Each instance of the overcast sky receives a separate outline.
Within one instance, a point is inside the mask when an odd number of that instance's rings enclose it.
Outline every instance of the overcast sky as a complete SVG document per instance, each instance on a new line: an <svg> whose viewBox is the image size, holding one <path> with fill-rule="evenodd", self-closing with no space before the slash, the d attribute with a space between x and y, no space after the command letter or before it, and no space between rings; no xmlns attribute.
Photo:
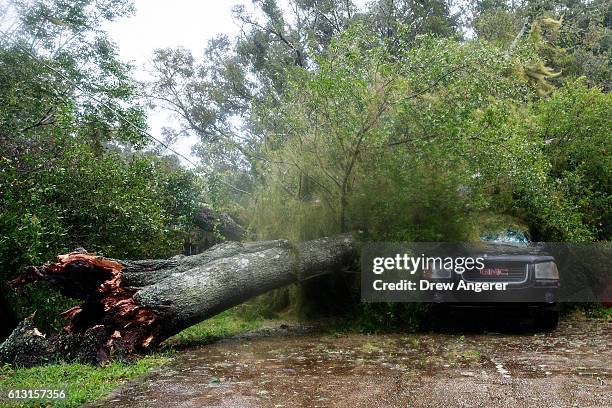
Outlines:
<svg viewBox="0 0 612 408"><path fill-rule="evenodd" d="M199 57L210 39L221 33L232 36L238 34L240 28L233 22L231 10L235 4L250 5L252 0L133 0L136 10L135 16L104 25L104 27L117 44L123 61L133 63L136 67L135 77L139 80L147 80L147 74L144 68L151 59L154 49L180 46L190 49L195 57ZM149 113L149 125L154 136L161 138L161 127L172 125L173 118L166 113L158 111ZM191 153L191 148L196 141L195 137L181 139L171 147L196 161L198 160ZM356 4L362 6L369 0L356 0ZM281 7L287 3L283 0L279 0Z"/></svg>
<svg viewBox="0 0 612 408"><path fill-rule="evenodd" d="M221 33L232 35L238 34L238 27L233 23L231 10L234 5L245 2L240 0L132 0L136 8L135 16L107 24L105 28L117 44L123 61L132 63L138 68L134 76L141 81L148 77L143 69L151 59L153 51L158 48L182 46L191 50L196 57L200 55L208 40ZM161 127L170 124L171 117L162 112L150 112L149 123L153 135L161 139ZM183 138L172 147L186 156L191 156L191 146L196 142L195 138Z"/></svg>

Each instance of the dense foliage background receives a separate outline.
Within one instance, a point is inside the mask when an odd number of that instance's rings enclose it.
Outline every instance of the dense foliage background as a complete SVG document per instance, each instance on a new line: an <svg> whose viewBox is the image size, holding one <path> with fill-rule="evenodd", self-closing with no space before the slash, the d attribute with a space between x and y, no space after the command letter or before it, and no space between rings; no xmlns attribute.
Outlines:
<svg viewBox="0 0 612 408"><path fill-rule="evenodd" d="M115 46L100 28L102 22L132 13L131 5L125 0L17 1L7 9L4 17L14 23L0 46L0 281L5 281L27 265L40 263L80 246L117 258L163 257L179 252L183 235L189 231L195 210L203 201L229 212L248 227L251 239L304 239L356 229L365 231L369 239L441 241L475 239L484 230L516 224L528 229L535 240L566 241L609 240L611 232L611 84L612 10L609 0L449 1L375 0L363 8L350 1L310 0L256 0L234 9L242 34L233 38L221 35L209 42L200 60L184 48L156 50L151 67L156 80L139 85L130 78L130 67L118 60ZM199 177L187 170L132 125L145 127L145 102L173 111L180 126L165 128L165 137L176 138L187 133L199 135L196 153L211 172ZM22 296L0 306L16 315L65 302L39 286ZM405 310L366 310L372 315L405 314ZM48 327L59 322L41 322Z"/></svg>
<svg viewBox="0 0 612 408"><path fill-rule="evenodd" d="M161 156L148 139L126 121L144 127L146 118L137 85L130 77L130 67L117 60L115 47L99 27L105 21L130 13L132 8L124 1L16 1L4 11L4 20L12 23L3 36L0 48L0 282L0 316L2 331L10 330L15 319L38 310L37 317L42 328L60 327L61 322L45 320L55 315L49 312L65 306L69 301L39 284L17 297L5 287L5 281L20 272L23 267L53 260L57 255L82 247L108 256L121 258L164 257L180 252L182 242L180 232L188 229L200 195L200 183L196 176L182 167L174 157Z"/></svg>

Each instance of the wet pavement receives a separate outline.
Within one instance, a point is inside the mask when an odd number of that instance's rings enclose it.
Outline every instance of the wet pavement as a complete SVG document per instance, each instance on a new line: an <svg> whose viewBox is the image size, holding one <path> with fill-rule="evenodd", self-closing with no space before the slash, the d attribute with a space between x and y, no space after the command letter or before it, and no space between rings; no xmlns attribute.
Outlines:
<svg viewBox="0 0 612 408"><path fill-rule="evenodd" d="M612 407L612 321L588 319L563 321L553 333L407 334L362 335L358 334L329 335L313 332L302 327L296 329L284 326L262 330L209 345L183 351L169 364L156 371L126 384L90 407L353 407Z"/></svg>

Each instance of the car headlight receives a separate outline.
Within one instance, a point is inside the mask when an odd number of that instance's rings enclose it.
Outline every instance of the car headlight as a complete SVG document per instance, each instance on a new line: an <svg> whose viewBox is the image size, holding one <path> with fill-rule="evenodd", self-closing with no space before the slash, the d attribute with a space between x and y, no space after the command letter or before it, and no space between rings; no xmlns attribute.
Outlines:
<svg viewBox="0 0 612 408"><path fill-rule="evenodd" d="M445 269L433 268L434 269L429 269L424 271L424 273L425 277L433 279L447 279L451 277L451 272L453 272L449 269Z"/></svg>
<svg viewBox="0 0 612 408"><path fill-rule="evenodd" d="M535 264L535 278L545 280L559 280L559 273L555 262L551 262L547 262L539 263Z"/></svg>

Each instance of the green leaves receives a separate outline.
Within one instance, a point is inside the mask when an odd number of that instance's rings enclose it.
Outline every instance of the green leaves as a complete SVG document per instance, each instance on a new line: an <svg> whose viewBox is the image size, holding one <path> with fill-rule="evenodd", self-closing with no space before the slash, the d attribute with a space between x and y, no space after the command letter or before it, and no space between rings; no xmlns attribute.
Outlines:
<svg viewBox="0 0 612 408"><path fill-rule="evenodd" d="M146 137L136 132L119 118L115 111L142 126L145 122L143 109L138 102L135 82L129 77L131 67L119 61L116 47L100 28L103 22L131 13L131 2L124 0L66 2L57 0L15 1L13 7L18 23L9 35L12 41L4 42L0 48L0 101L2 105L0 119L0 133L18 136L24 129L37 130L33 125L51 111L55 115L54 127L64 132L75 134L96 144L103 144L110 141L119 141L141 147L148 142ZM108 109L100 101L113 108Z"/></svg>
<svg viewBox="0 0 612 408"><path fill-rule="evenodd" d="M111 257L129 259L168 257L181 251L183 233L190 228L194 213L200 202L200 189L196 176L182 169L173 159L158 157L151 154L127 154L123 152L107 152L100 154L90 146L83 144L69 136L62 136L59 140L47 141L47 149L38 150L36 144L20 156L18 160L0 160L0 280L5 281L21 272L24 266L40 264L55 259L56 255L74 250L79 247ZM23 315L38 308L46 310L53 307L45 303L49 298L57 299L44 290L34 289L34 305L14 303ZM66 304L58 298L57 307Z"/></svg>
<svg viewBox="0 0 612 408"><path fill-rule="evenodd" d="M609 188L604 186L610 171L600 168L608 163L603 135L609 127L609 101L598 91L579 85L575 92L569 89L553 93L550 100L540 99L535 88L518 72L525 66L539 60L529 48L520 48L510 57L505 50L480 41L461 42L424 36L409 43L396 43L392 52L358 23L333 39L325 52L316 57L316 70L293 69L285 95L267 110L260 111L269 130L266 136L266 158L258 203L254 204L254 229L277 237L304 238L321 231L327 235L343 228L353 229L366 228L375 238L406 240L463 240L473 237L480 213L512 214L529 221L536 240L583 241L605 236ZM553 154L550 132L565 133L572 140ZM285 214L286 224L278 225L278 219L268 218L276 213ZM555 124L542 122L543 111ZM327 224L322 228L314 218L323 218Z"/></svg>
<svg viewBox="0 0 612 408"><path fill-rule="evenodd" d="M123 0L79 1L37 0L14 2L14 10L19 21L11 35L13 41L0 44L0 244L0 281L4 282L22 271L23 267L53 260L57 254L71 251L80 246L89 250L120 258L165 257L180 252L182 233L189 228L193 213L200 200L200 188L194 175L180 167L176 160L158 156L152 152L134 153L132 149L143 149L151 141L126 121L146 129L146 116L137 94L137 85L130 77L130 66L119 61L116 47L100 28L102 23L131 12L131 2ZM15 303L16 312L23 314L37 308L44 310L61 307L66 303L46 289L33 289L31 304ZM50 326L58 322L38 322Z"/></svg>

